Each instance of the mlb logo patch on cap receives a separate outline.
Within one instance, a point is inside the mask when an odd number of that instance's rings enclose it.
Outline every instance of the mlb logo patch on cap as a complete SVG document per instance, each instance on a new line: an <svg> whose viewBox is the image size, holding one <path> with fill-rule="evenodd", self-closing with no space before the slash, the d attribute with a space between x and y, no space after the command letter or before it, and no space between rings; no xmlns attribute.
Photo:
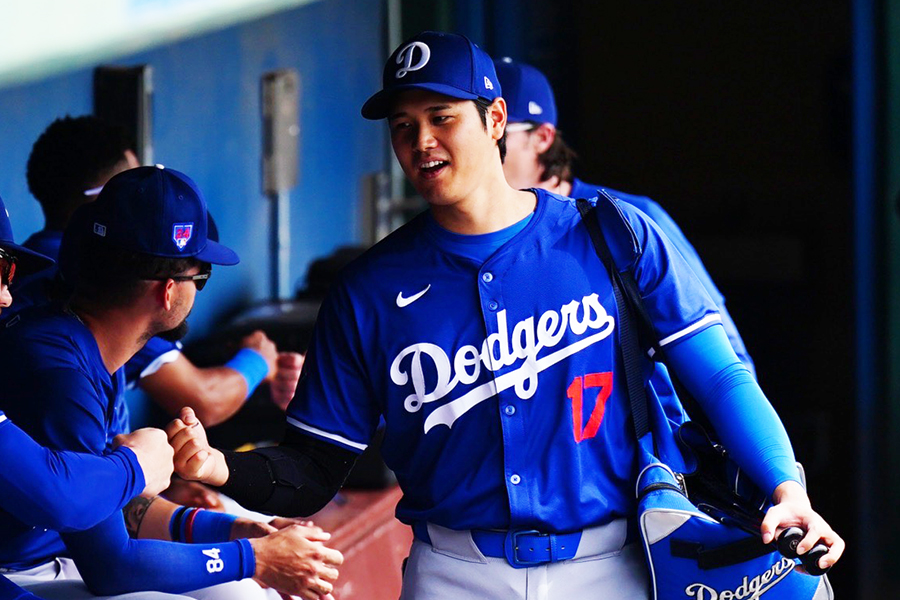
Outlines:
<svg viewBox="0 0 900 600"><path fill-rule="evenodd" d="M193 227L193 223L178 223L173 226L173 239L176 246L182 252L192 237Z"/></svg>

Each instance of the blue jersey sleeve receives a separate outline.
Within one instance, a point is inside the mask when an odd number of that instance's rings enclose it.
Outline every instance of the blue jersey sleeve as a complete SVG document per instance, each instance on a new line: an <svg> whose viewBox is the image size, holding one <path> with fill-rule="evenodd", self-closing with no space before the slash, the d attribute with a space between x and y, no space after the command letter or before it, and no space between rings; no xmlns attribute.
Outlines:
<svg viewBox="0 0 900 600"><path fill-rule="evenodd" d="M714 427L722 442L742 469L770 496L778 485L786 481L800 481L792 448L784 427L775 411L747 369L739 360L729 343L723 328L716 326L672 344L667 350L667 355L675 371L685 386L698 401Z"/></svg>
<svg viewBox="0 0 900 600"><path fill-rule="evenodd" d="M356 453L363 452L377 428L380 416L379 405L368 385L362 358L366 354L356 324L355 309L344 286L337 284L321 307L296 393L287 411L288 424L301 432L341 446Z"/></svg>
<svg viewBox="0 0 900 600"><path fill-rule="evenodd" d="M718 307L727 336L735 352L751 373L755 376L755 366L738 331L725 306L725 299L713 281L696 250L670 215L659 204L648 198L642 198L617 192L613 194L627 202L636 206L652 218L681 254Z"/></svg>
<svg viewBox="0 0 900 600"><path fill-rule="evenodd" d="M109 454L102 456L71 452L58 452L45 449L12 423L0 411L0 506L19 520L32 526L58 530L81 530L95 525L123 507L129 500L140 493L145 484L143 473L134 453L126 448L120 448Z"/></svg>
<svg viewBox="0 0 900 600"><path fill-rule="evenodd" d="M610 200L601 196L597 203L597 215L616 264L620 271L630 270L634 276L650 317L656 328L660 346L667 345L722 321L718 309L683 257L656 224L637 208L617 200Z"/></svg>
<svg viewBox="0 0 900 600"><path fill-rule="evenodd" d="M0 600L40 600L39 598L17 586L1 575L0 576Z"/></svg>
<svg viewBox="0 0 900 600"><path fill-rule="evenodd" d="M180 353L182 346L180 342L171 342L158 337L153 337L125 364L125 376L127 385L129 389L137 385L141 378L154 373L165 364L176 359Z"/></svg>
<svg viewBox="0 0 900 600"><path fill-rule="evenodd" d="M96 595L115 595L138 591L156 591L180 593L254 576L255 560L251 545L246 539L214 544L184 544L153 540L134 540L128 536L122 514L118 512L88 531L64 534L63 538L88 588Z"/></svg>

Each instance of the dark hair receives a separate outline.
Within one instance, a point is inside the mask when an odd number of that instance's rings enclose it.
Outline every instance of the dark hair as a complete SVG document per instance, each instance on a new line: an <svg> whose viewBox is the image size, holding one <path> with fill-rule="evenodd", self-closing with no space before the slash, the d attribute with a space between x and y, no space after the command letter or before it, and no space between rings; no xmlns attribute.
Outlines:
<svg viewBox="0 0 900 600"><path fill-rule="evenodd" d="M80 245L78 252L78 263L77 272L74 277L74 295L80 300L102 308L126 306L140 297L151 283L147 279L183 274L195 266L205 268L207 264L194 258L165 258L121 249L93 236L88 236Z"/></svg>
<svg viewBox="0 0 900 600"><path fill-rule="evenodd" d="M47 220L61 227L72 211L88 199L82 193L123 161L126 150L133 149L134 145L125 129L90 115L74 117L68 115L51 123L34 144L27 163L26 176L29 189L40 204Z"/></svg>
<svg viewBox="0 0 900 600"><path fill-rule="evenodd" d="M479 98L472 101L475 103L475 104L485 129L487 131L487 111L490 107L492 103L483 99ZM505 129L502 137L496 142L500 152L501 163L504 162L507 151L506 143L507 139Z"/></svg>
<svg viewBox="0 0 900 600"><path fill-rule="evenodd" d="M541 181L546 181L554 177L558 177L560 181L572 182L574 178L573 168L573 164L577 156L576 152L569 147L563 139L562 132L557 129L555 137L551 145L545 152L538 156L538 161L543 168L541 176Z"/></svg>

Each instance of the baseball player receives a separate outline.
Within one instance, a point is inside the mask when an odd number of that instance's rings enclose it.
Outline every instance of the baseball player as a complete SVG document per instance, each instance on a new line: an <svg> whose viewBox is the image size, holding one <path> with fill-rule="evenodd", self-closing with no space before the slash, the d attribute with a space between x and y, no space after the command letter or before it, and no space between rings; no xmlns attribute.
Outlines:
<svg viewBox="0 0 900 600"><path fill-rule="evenodd" d="M191 406L204 424L211 427L235 415L262 382L269 382L273 401L284 409L292 396L302 364L302 356L296 353L278 352L274 344L260 331L242 339L240 351L224 365L199 369L181 353L181 342L158 336L151 338L126 365L126 380L129 387L138 385L162 408L174 416L183 405ZM62 233L77 208L95 199L104 185L113 175L140 165L124 129L92 116L67 117L52 122L34 144L27 165L27 178L30 191L40 204L45 217L45 228L29 237L23 245L55 259L59 258ZM48 301L47 292L55 271L48 271L23 280L13 291L17 295L16 312L34 304L43 304ZM214 223L210 228L210 239L217 239Z"/></svg>
<svg viewBox="0 0 900 600"><path fill-rule="evenodd" d="M0 338L0 379L4 386L0 408L39 442L53 449L101 454L107 451L114 436L127 430L122 367L150 336L178 329L192 308L196 294L210 277L210 264L236 264L239 257L231 250L207 239L206 204L193 182L183 174L164 168L143 167L121 173L109 181L97 201L77 210L67 231L81 248L73 298L64 303L36 307L18 314L19 319L8 324ZM256 598L263 593L251 576L278 590L311 599L330 592L342 555L322 545L328 536L319 529L282 520L271 526L219 513L178 506L161 499L137 497L121 512L82 532L36 529L11 513L0 513L0 564L12 581L27 589L52 579L62 580L73 594L85 584L94 594L109 595L151 590L177 593L188 592L198 598Z"/></svg>
<svg viewBox="0 0 900 600"><path fill-rule="evenodd" d="M172 471L172 450L161 430L144 429L116 438L119 445L114 451L103 456L81 453L51 451L41 446L14 424L0 410L0 507L25 523L62 530L78 530L93 526L124 506L131 498L140 493L155 495L167 487ZM0 198L0 309L8 307L13 300L8 288L17 273L24 274L51 267L53 260L15 244L10 221L4 203ZM28 600L37 598L0 575L0 600ZM93 485L85 486L84 481L91 481ZM160 594L159 598L172 597Z"/></svg>
<svg viewBox="0 0 900 600"><path fill-rule="evenodd" d="M517 189L538 187L572 198L593 198L601 187L616 198L636 207L652 218L682 255L719 309L722 324L737 355L750 371L755 374L754 364L734 323L726 309L724 298L712 280L695 249L669 214L656 202L651 199L587 183L574 176L572 164L576 156L563 139L562 133L557 129L557 112L553 90L544 74L532 66L504 57L494 63L508 109L507 142L507 154L504 164L504 172L511 186Z"/></svg>
<svg viewBox="0 0 900 600"><path fill-rule="evenodd" d="M398 46L385 65L382 90L365 102L361 113L368 119L387 119L394 152L407 177L431 207L346 268L321 308L300 385L288 411L289 430L280 448L227 454L209 448L201 429L175 420L168 428L178 473L219 486L241 503L278 514L309 513L329 498L383 417L386 426L382 452L404 492L396 517L412 526L415 536L403 580L402 599L519 598L648 598L648 575L634 528L634 486L638 456L616 336L619 317L608 275L597 257L573 200L540 189L516 190L507 183L502 166L508 112L491 58L463 36L425 31ZM632 269L672 366L703 407L739 463L774 499L761 531L766 542L788 523L805 525L804 552L822 537L831 547L821 566L833 564L843 551L843 542L811 507L796 470L790 443L777 415L728 342L718 310L679 252L652 221L632 206L604 196L597 200L598 217L620 269ZM647 388L652 401L667 414L679 408Z"/></svg>

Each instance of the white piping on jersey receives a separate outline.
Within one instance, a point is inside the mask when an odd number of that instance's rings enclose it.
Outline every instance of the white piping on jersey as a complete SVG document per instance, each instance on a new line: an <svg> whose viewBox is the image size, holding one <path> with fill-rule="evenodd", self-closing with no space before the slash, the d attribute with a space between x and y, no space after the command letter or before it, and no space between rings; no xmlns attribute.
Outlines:
<svg viewBox="0 0 900 600"><path fill-rule="evenodd" d="M721 316L717 313L710 314L698 321L682 330L664 338L659 343L660 347L664 346L690 334L699 329L711 323L721 322Z"/></svg>
<svg viewBox="0 0 900 600"><path fill-rule="evenodd" d="M0 414L0 423L1 423L7 420L7 417L4 415L6 414Z"/></svg>
<svg viewBox="0 0 900 600"><path fill-rule="evenodd" d="M363 451L367 448L367 444L362 444L351 441L341 436L327 432L305 424L289 416L287 418L288 423L297 428L331 440L336 441L347 446Z"/></svg>
<svg viewBox="0 0 900 600"><path fill-rule="evenodd" d="M535 317L529 317L515 324L510 336L505 309L497 313L497 332L491 334L482 342L480 350L474 345L466 345L457 350L452 363L445 351L435 344L421 343L410 345L399 353L391 364L390 373L392 383L404 387L412 380L414 392L405 399L404 408L410 413L419 411L423 404L443 399L460 383L466 385L475 383L480 377L482 366L493 372L522 361L519 368L472 389L460 397L435 410L425 421L425 433L437 425L443 424L451 427L455 420L479 403L513 386L519 399L530 399L536 391L540 372L610 335L614 327L614 319L608 314L595 293L562 305L559 310L547 310L535 321ZM590 330L597 332L539 359L538 354L542 349L557 347L569 330L579 337ZM436 372L437 380L432 391L427 391L424 372ZM408 355L410 359L408 370L402 363ZM430 359L427 370L423 364L423 358Z"/></svg>
<svg viewBox="0 0 900 600"><path fill-rule="evenodd" d="M154 374L165 365L176 361L181 354L180 348L169 350L155 358L139 375L139 379Z"/></svg>

